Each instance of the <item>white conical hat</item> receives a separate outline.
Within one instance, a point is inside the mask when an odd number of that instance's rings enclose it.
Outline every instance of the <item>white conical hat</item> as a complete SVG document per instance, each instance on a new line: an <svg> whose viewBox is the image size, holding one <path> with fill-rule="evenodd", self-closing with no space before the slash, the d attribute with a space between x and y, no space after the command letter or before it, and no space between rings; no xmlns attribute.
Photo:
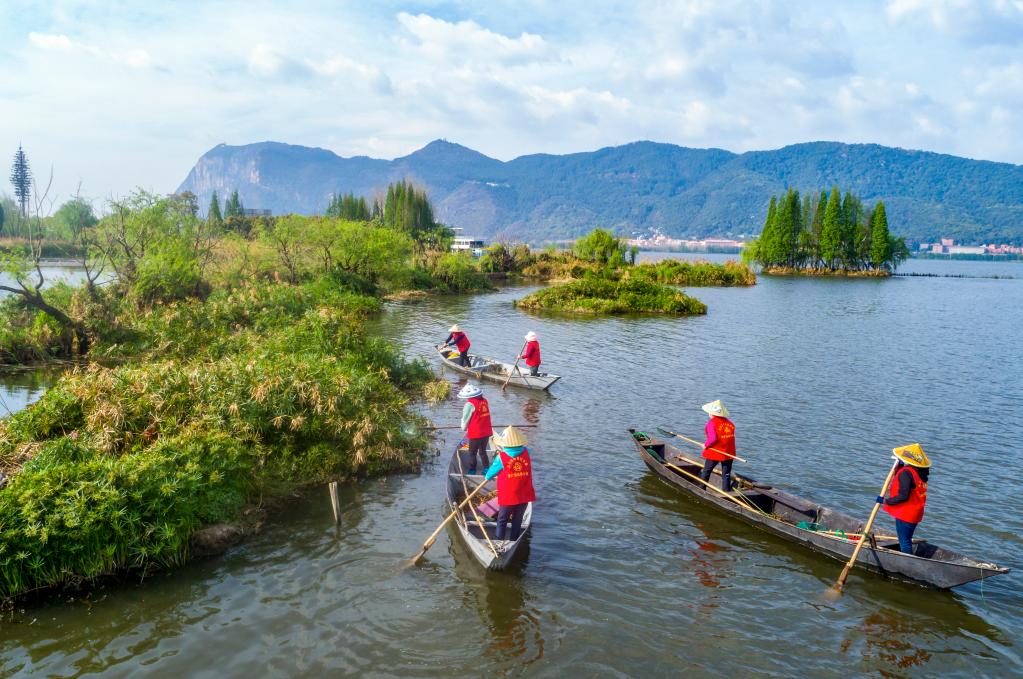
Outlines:
<svg viewBox="0 0 1023 679"><path fill-rule="evenodd" d="M527 438L513 426L508 426L502 434L494 435L493 440L495 444L503 448L523 446L528 443Z"/></svg>
<svg viewBox="0 0 1023 679"><path fill-rule="evenodd" d="M467 399L473 398L483 395L481 390L478 386L468 383L457 393L458 398Z"/></svg>
<svg viewBox="0 0 1023 679"><path fill-rule="evenodd" d="M727 409L724 405L721 400L716 400L712 402L704 404L701 408L708 414L713 416L728 417L729 413Z"/></svg>
<svg viewBox="0 0 1023 679"><path fill-rule="evenodd" d="M538 338L537 334L533 331L528 331L524 338L527 341L533 341L538 339Z"/></svg>
<svg viewBox="0 0 1023 679"><path fill-rule="evenodd" d="M449 328L449 332L460 332L460 328L456 323Z"/></svg>

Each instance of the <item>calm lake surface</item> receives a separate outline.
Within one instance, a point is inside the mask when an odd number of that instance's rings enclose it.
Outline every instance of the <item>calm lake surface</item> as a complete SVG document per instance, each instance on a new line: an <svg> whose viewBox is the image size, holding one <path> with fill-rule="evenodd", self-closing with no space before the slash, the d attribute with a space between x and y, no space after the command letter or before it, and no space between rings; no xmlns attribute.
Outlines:
<svg viewBox="0 0 1023 679"><path fill-rule="evenodd" d="M546 369L564 376L548 396L483 385L498 423L529 422L538 496L531 542L522 564L511 573L485 574L451 532L443 533L420 568L399 569L441 519L444 473L456 433L437 437L440 455L420 473L357 483L343 489L344 525L335 531L325 488L288 505L260 535L227 553L139 583L110 585L80 602L57 598L35 604L0 624L0 675L77 676L409 676L749 676L1023 676L1023 596L1019 591L1023 526L1023 264L910 260L901 272L1017 276L1015 280L932 278L835 280L763 277L753 289L690 289L710 307L706 317L589 319L521 313L510 304L533 288L392 305L376 324L378 331L439 368L431 349L457 321L481 353L512 358L527 329L539 332ZM665 425L697 437L705 421L700 404L723 398L736 421L742 473L865 518L889 467L891 447L920 440L934 460L926 518L918 534L946 547L1014 568L1014 573L947 592L937 592L854 571L839 602L822 597L842 566L691 502L646 471L625 429ZM0 381L0 394L13 409L36 397L41 384ZM462 403L453 400L425 410L437 424L457 423Z"/></svg>

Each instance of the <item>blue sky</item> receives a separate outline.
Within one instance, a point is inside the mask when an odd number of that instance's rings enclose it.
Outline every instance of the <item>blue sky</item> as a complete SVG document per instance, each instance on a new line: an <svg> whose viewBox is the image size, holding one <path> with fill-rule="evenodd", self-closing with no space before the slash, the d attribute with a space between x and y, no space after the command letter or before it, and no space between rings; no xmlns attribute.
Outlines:
<svg viewBox="0 0 1023 679"><path fill-rule="evenodd" d="M100 201L140 186L160 192L172 191L201 154L218 143L241 144L269 139L327 148L342 155L401 156L436 138L446 138L502 159L535 152L567 153L642 139L742 151L813 140L868 142L1023 164L1023 0L886 0L834 3L785 1L601 2L305 2L296 10L280 2L148 2L61 0L45 3L3 0L0 15L0 163L22 142L38 176L54 171L54 197L63 201L81 183L83 194Z"/></svg>

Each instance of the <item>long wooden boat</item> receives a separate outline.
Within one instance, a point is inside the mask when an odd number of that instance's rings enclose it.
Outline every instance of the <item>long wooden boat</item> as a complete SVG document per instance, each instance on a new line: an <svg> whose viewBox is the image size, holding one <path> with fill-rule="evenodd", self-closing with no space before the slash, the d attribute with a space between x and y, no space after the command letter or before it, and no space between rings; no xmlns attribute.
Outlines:
<svg viewBox="0 0 1023 679"><path fill-rule="evenodd" d="M849 560L866 522L734 473L732 474L738 488L727 496L715 491L721 488L720 472L716 467L710 480L713 490L695 479L703 465L701 461L688 458L673 446L634 429L629 429L636 447L645 464L666 482L690 495L754 526L844 562ZM858 555L856 566L894 578L942 589L947 589L989 577L1008 573L1010 569L977 560L932 544L924 539L914 538L913 554L901 553L897 538L872 532Z"/></svg>
<svg viewBox="0 0 1023 679"><path fill-rule="evenodd" d="M524 542L531 526L533 502L525 510L519 537L514 541L496 539L496 521L487 517L480 511L474 513L470 505L478 507L482 500L478 499L496 490L496 478L486 482L487 486L458 513L453 521L459 534L473 556L488 570L505 570L512 562L516 553ZM464 439L455 450L449 465L446 488L446 514L454 510L465 497L480 484L484 482L485 476L477 474L462 474L457 453L464 443ZM497 452L490 450L491 456Z"/></svg>
<svg viewBox="0 0 1023 679"><path fill-rule="evenodd" d="M503 384L507 381L509 385L524 388L536 390L548 390L561 376L547 373L542 373L536 376L531 376L528 369L501 362L490 358L469 354L469 367L462 366L456 360L459 355L458 351L437 349L444 365L454 370L480 379ZM511 374L510 381L507 377Z"/></svg>

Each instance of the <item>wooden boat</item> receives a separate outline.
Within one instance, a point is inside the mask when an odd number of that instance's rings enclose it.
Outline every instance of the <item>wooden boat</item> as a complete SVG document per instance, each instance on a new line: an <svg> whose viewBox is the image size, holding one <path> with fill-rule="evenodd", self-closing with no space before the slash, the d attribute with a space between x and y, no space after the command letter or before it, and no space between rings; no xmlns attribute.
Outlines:
<svg viewBox="0 0 1023 679"><path fill-rule="evenodd" d="M754 526L844 562L850 560L865 522L744 476L732 473L738 489L729 494L739 502L717 492L721 487L720 469L716 467L710 479L713 490L695 479L703 465L702 461L687 458L675 447L634 429L629 429L638 452L647 466L669 484ZM934 545L924 539L914 538L913 554L901 553L897 537L881 535L875 531L867 536L868 543L861 549L855 565L894 578L942 589L947 589L992 576L1008 573L1010 569L980 561Z"/></svg>
<svg viewBox="0 0 1023 679"><path fill-rule="evenodd" d="M469 354L469 367L464 367L457 362L459 352L452 350L444 350L437 348L438 353L444 365L454 370L480 379L503 384L507 381L509 385L524 388L538 390L546 390L561 378L557 374L542 373L536 376L530 376L528 368L519 367L490 358ZM511 373L511 380L507 379Z"/></svg>
<svg viewBox="0 0 1023 679"><path fill-rule="evenodd" d="M487 482L487 487L483 490L458 513L453 521L459 534L473 556L488 570L504 570L510 565L531 528L533 502L525 510L519 537L514 541L496 539L496 520L487 518L483 513L473 511L472 507L477 507L483 502L482 497L496 490L496 478ZM459 462L458 451L463 448L464 440L455 450L448 468L446 495L446 514L454 510L462 500L480 484L484 482L485 476L478 474L462 474ZM497 451L490 450L489 455L494 455Z"/></svg>

